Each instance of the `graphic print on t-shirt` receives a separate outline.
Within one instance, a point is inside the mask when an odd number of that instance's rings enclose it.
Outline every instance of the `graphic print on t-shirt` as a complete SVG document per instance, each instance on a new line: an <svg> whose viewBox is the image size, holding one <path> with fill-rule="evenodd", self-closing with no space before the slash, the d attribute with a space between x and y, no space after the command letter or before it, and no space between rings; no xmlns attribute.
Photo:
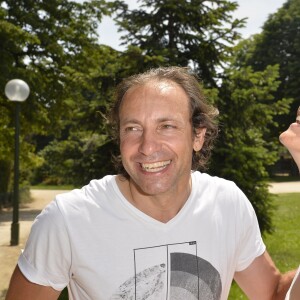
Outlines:
<svg viewBox="0 0 300 300"><path fill-rule="evenodd" d="M126 281L120 286L118 290L111 298L111 300L125 299L132 300L191 300L216 300L220 299L222 287L220 275L216 269L207 261L197 256L197 242L188 242L162 245L150 247L134 249L134 266L135 276Z"/></svg>

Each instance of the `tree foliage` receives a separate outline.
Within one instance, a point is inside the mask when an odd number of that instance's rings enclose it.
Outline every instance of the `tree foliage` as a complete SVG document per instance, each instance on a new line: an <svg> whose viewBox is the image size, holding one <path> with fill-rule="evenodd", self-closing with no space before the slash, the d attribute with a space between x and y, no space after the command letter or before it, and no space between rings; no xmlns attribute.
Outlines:
<svg viewBox="0 0 300 300"><path fill-rule="evenodd" d="M23 170L28 168L38 161L34 156L34 142L33 137L37 135L58 135L72 119L74 110L85 97L82 91L92 86L93 74L92 69L96 68L99 52L98 39L96 30L99 22L104 14L109 14L110 6L103 0L94 0L80 4L73 1L61 0L46 1L24 0L8 0L0 2L0 36L1 40L0 49L0 85L4 92L4 86L10 79L17 78L25 80L30 87L31 91L30 95L26 102L22 103L21 116L21 147L20 151ZM1 138L0 159L5 165L12 160L14 128L13 124L14 114L13 103L7 100L3 92L0 96L0 134Z"/></svg>
<svg viewBox="0 0 300 300"><path fill-rule="evenodd" d="M283 98L290 98L294 99L291 106L290 112L279 118L279 131L286 130L291 122L294 122L297 109L300 103L300 29L300 0L287 0L284 4L278 11L270 16L263 26L262 33L254 38L253 42L253 46L250 53L246 58L244 63L252 66L254 70L262 71L269 65L274 65L278 64L280 67L279 71L280 75L279 77L280 83L279 87L274 93L275 97L273 103Z"/></svg>
<svg viewBox="0 0 300 300"><path fill-rule="evenodd" d="M71 112L69 99L73 96L77 95L80 90L70 83L69 68L88 74L89 63L86 58L93 53L93 48L97 40L96 29L103 13L107 11L103 1L93 1L82 4L67 0L39 1L30 0L22 1L1 1L1 24L0 69L0 82L3 87L9 79L14 77L24 79L29 85L32 91L28 100L23 108L23 126L37 133L47 133L61 129L60 119ZM2 98L0 105L8 109L10 103ZM79 67L85 65L84 69ZM78 88L81 82L77 83Z"/></svg>
<svg viewBox="0 0 300 300"><path fill-rule="evenodd" d="M288 111L289 101L285 99L273 103L274 97L272 94L276 91L280 82L278 79L278 66L268 66L264 71L258 72L254 72L251 67L247 67L231 68L227 70L227 75L220 89L219 101L218 106L220 113L220 137L215 149L214 157L212 167L212 171L218 175L234 181L241 188L251 201L256 211L262 232L270 232L272 228L271 218L273 209L271 196L268 192L268 186L267 182L268 176L267 170L269 166L274 164L277 159L278 147L278 136L275 141L271 134L272 128L279 126L273 118L280 113L285 113Z"/></svg>
<svg viewBox="0 0 300 300"><path fill-rule="evenodd" d="M244 25L244 20L233 19L232 14L237 7L237 3L232 1L220 1L214 0L210 1L194 0L189 1L181 0L142 0L139 8L134 10L129 10L127 5L123 3L122 9L120 9L116 19L120 31L125 33L122 35L123 44L127 45L138 46L146 57L150 58L145 65L145 67L161 65L175 65L186 66L191 65L206 85L215 86L218 75L218 68L223 67L231 55L232 47L234 43L240 36L236 30Z"/></svg>

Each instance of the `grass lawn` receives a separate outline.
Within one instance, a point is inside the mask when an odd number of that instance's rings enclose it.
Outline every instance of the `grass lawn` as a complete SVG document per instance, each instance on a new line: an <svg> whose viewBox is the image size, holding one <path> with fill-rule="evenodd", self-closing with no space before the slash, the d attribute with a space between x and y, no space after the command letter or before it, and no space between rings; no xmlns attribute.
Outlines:
<svg viewBox="0 0 300 300"><path fill-rule="evenodd" d="M269 252L275 263L281 272L285 272L298 267L300 263L300 230L299 232L300 224L300 193L290 193L288 194L278 194L274 202L277 208L273 218L274 230L273 234L265 236L264 240L266 244L268 252ZM228 300L248 299L234 282Z"/></svg>

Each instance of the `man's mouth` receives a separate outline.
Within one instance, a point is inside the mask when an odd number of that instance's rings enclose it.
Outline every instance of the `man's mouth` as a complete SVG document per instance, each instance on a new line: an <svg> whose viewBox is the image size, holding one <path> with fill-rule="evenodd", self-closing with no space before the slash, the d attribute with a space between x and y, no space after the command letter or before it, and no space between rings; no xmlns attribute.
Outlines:
<svg viewBox="0 0 300 300"><path fill-rule="evenodd" d="M166 160L168 161L163 161L152 163L142 163L141 166L144 171L149 172L158 172L164 169L168 165L171 163L171 160Z"/></svg>

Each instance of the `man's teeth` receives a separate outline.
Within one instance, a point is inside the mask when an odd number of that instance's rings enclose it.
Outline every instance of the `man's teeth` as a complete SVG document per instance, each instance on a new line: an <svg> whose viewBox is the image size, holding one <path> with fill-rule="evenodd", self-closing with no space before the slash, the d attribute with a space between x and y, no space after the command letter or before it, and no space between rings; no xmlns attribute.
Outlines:
<svg viewBox="0 0 300 300"><path fill-rule="evenodd" d="M141 165L143 169L144 170L148 172L157 172L162 170L168 165L171 163L171 160L167 160L169 161L164 161L152 163L147 163L141 164Z"/></svg>

